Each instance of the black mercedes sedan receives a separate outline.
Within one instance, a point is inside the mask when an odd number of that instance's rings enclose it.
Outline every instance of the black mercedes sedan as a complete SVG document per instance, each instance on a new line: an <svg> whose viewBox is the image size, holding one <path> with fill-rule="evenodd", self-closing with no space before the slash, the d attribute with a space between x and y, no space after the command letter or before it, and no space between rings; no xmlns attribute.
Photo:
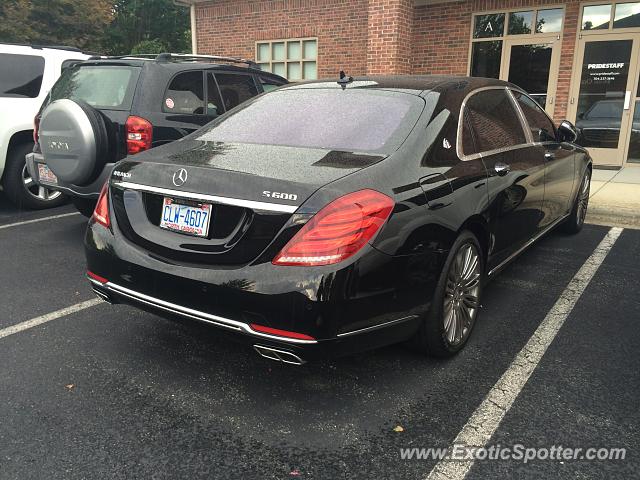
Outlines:
<svg viewBox="0 0 640 480"><path fill-rule="evenodd" d="M109 302L130 304L159 314L204 322L249 345L265 357L292 365L406 341L433 356L452 356L466 344L481 311L483 284L537 239L557 226L572 234L582 229L587 207L592 164L588 152L573 143L577 132L568 121L557 127L532 98L512 84L496 80L463 77L397 76L320 81L286 86L248 101L183 139L118 162L102 192L86 234L87 275L97 295Z"/></svg>

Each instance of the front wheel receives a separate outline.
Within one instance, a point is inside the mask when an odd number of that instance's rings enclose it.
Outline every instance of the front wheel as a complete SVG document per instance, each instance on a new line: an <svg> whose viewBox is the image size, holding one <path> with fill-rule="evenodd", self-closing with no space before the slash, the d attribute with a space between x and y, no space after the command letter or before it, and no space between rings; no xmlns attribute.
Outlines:
<svg viewBox="0 0 640 480"><path fill-rule="evenodd" d="M590 192L591 170L587 169L584 175L581 183L569 217L562 223L561 227L562 231L571 234L575 234L581 231L583 227L588 207Z"/></svg>
<svg viewBox="0 0 640 480"><path fill-rule="evenodd" d="M420 349L431 356L444 357L452 356L464 347L475 324L480 309L484 272L484 261L481 247L475 235L468 231L463 231L456 240L450 251L440 276L430 309L424 319L415 339Z"/></svg>

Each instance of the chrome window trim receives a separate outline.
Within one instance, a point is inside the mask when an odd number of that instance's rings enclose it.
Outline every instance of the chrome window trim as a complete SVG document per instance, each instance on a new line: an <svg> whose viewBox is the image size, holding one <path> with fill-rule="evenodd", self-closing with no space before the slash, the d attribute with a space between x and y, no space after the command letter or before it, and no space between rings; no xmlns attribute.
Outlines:
<svg viewBox="0 0 640 480"><path fill-rule="evenodd" d="M523 111L517 101L513 92L519 93L527 97L535 103L548 119L552 126L554 135L557 139L557 129L555 124L553 120L549 115L544 108L543 108L528 94L522 90L509 87L508 88L518 109L522 114L522 119L524 122L525 127L525 131L531 135L532 145L543 145L548 144L559 143L556 141L551 141L539 142L534 139L531 133L531 128L527 121Z"/></svg>
<svg viewBox="0 0 640 480"><path fill-rule="evenodd" d="M274 203L248 200L235 198L181 191L167 188L157 187L122 181L113 181L110 185L123 189L127 189L151 193L155 193L177 198L236 206L248 208L256 210L277 212L282 213L294 213L299 207L295 205L285 205Z"/></svg>
<svg viewBox="0 0 640 480"><path fill-rule="evenodd" d="M520 121L521 127L523 131L528 144L533 144L534 140L531 129L517 100L511 88L506 88L509 97Z"/></svg>
<svg viewBox="0 0 640 480"><path fill-rule="evenodd" d="M92 278L88 277L93 286L101 289L105 289L109 292L124 296L130 299L168 312L236 331L242 332L249 335L286 343L299 344L317 344L318 340L310 340L291 338L273 335L255 331L246 323L219 316L193 309L169 302L132 290L110 282L102 283Z"/></svg>
<svg viewBox="0 0 640 480"><path fill-rule="evenodd" d="M522 123L522 119L518 108L513 105L514 100L512 95L508 86L488 86L481 87L470 92L466 95L461 104L457 128L456 151L458 158L462 161L469 161L504 152L521 149L531 146L533 142L531 141ZM467 102L473 95L488 90L505 90L507 95L515 109L516 114L520 120L520 125L523 130L524 135L527 142L515 145L476 153L469 155L464 155L462 148L462 134L463 120Z"/></svg>

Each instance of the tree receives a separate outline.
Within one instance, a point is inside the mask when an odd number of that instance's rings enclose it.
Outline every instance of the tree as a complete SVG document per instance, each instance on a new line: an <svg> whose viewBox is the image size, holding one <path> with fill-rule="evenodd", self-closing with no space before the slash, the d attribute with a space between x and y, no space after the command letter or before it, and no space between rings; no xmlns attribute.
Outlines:
<svg viewBox="0 0 640 480"><path fill-rule="evenodd" d="M101 48L102 38L101 33L113 19L112 0L4 0L0 5L0 17L2 21L0 25L0 41L30 43L48 45L67 45L87 49L97 50Z"/></svg>
<svg viewBox="0 0 640 480"><path fill-rule="evenodd" d="M47 45L68 45L112 55L130 54L135 47L137 53L143 53L140 49L148 50L158 48L165 51L176 52L189 52L191 41L189 12L187 8L175 5L172 0L0 0L0 42L29 43Z"/></svg>
<svg viewBox="0 0 640 480"><path fill-rule="evenodd" d="M178 6L171 0L116 0L113 6L114 19L105 32L104 43L109 54L130 54L134 47L140 45L144 41L157 42L156 46L165 46L164 50L172 52L188 52L190 48L190 23L189 10L184 7ZM145 43L145 48L150 47L151 43ZM140 51L136 53L144 53Z"/></svg>
<svg viewBox="0 0 640 480"><path fill-rule="evenodd" d="M8 0L0 5L0 18L3 20L0 23L0 41L5 41L17 43L24 43L29 41L29 38L32 33L29 17L31 6L29 0Z"/></svg>
<svg viewBox="0 0 640 480"><path fill-rule="evenodd" d="M158 39L153 39L151 40L144 40L135 45L131 50L130 54L155 54L165 52L169 49Z"/></svg>

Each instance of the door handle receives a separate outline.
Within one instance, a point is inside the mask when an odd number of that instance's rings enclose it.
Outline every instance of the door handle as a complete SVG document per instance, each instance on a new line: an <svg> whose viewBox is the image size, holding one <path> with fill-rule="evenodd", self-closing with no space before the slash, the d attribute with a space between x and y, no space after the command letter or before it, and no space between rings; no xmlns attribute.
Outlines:
<svg viewBox="0 0 640 480"><path fill-rule="evenodd" d="M629 110L630 108L631 92L629 91L625 91L624 106L624 110Z"/></svg>
<svg viewBox="0 0 640 480"><path fill-rule="evenodd" d="M510 171L510 166L504 163L499 162L494 165L494 169L498 176L503 176L507 175Z"/></svg>
<svg viewBox="0 0 640 480"><path fill-rule="evenodd" d="M546 152L544 155L544 157L546 161L550 161L555 159L555 154L554 154L550 152Z"/></svg>

